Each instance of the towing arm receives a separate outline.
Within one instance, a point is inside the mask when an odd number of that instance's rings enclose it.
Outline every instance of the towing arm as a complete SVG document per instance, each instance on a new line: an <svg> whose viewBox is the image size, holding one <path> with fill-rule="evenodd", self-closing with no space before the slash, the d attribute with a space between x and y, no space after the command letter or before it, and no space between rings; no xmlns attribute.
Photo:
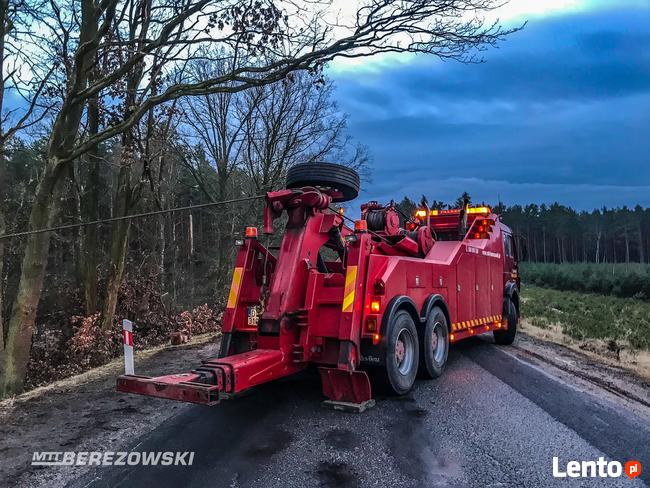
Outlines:
<svg viewBox="0 0 650 488"><path fill-rule="evenodd" d="M361 404L370 400L370 383L366 373L357 369L359 362L359 328L354 325L361 322L364 266L368 244L366 235L354 236L352 247L336 250L348 260L336 263L339 273L328 271L319 252L325 245L348 246L342 238L352 233L343 226L343 217L329 209L336 191L304 187L267 193L264 214L264 233L273 234L273 221L286 211L287 224L277 258L257 240L256 229L252 228L238 252L222 326L223 335L219 357L203 361L201 365L189 372L156 377L125 375L118 377L116 388L120 391L202 404L211 405L256 385L289 375L306 368L313 357L319 362L324 394L333 401ZM316 284L328 283L331 309L339 312L339 331L330 339L315 333L318 328L317 305L312 298Z"/></svg>

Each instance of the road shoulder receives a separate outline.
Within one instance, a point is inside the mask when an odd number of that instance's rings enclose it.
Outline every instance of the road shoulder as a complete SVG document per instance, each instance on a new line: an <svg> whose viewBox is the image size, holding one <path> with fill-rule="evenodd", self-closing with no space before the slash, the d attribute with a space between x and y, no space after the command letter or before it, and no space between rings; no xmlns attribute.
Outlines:
<svg viewBox="0 0 650 488"><path fill-rule="evenodd" d="M87 467L31 467L32 453L36 451L105 451L116 450L155 428L169 418L187 408L185 404L135 395L122 394L115 391L115 378L124 371L121 358L104 366L0 402L0 479L5 480L7 486L38 486L59 487L88 471ZM190 343L180 346L165 346L136 353L136 373L154 375L188 370L202 359L215 356L218 351L218 341L213 333L194 337Z"/></svg>

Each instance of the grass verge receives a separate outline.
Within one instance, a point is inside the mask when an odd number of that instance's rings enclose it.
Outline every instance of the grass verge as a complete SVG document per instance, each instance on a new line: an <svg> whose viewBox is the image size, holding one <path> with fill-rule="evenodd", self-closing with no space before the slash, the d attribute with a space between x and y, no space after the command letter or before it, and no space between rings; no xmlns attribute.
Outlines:
<svg viewBox="0 0 650 488"><path fill-rule="evenodd" d="M643 378L650 379L650 305L647 301L628 298L620 298L595 294L554 290L527 285L522 287L522 297L520 330L528 335L565 346L587 354L599 362L633 371Z"/></svg>
<svg viewBox="0 0 650 488"><path fill-rule="evenodd" d="M579 341L593 339L611 342L610 347L614 349L625 347L637 350L650 350L650 302L631 298L621 298L596 294L549 289L530 286L522 286L522 315L531 325L541 329L560 328L562 333L571 338Z"/></svg>

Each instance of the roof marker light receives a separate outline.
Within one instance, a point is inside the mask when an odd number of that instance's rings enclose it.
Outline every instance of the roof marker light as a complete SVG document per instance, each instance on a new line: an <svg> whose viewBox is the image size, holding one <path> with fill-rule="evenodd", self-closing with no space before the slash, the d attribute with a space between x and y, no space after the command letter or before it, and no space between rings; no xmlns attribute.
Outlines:
<svg viewBox="0 0 650 488"><path fill-rule="evenodd" d="M492 212L490 208L486 206L481 206L483 207L471 207L467 209L467 213L470 214L484 214L486 215Z"/></svg>

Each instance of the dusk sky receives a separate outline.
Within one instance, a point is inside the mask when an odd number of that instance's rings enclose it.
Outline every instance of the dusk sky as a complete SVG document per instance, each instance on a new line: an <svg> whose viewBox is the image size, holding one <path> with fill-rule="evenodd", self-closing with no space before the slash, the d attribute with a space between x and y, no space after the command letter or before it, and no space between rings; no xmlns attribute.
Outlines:
<svg viewBox="0 0 650 488"><path fill-rule="evenodd" d="M650 207L650 0L568 1L531 2L514 0L503 15L508 26L528 19L528 25L497 48L483 52L484 64L465 65L424 56L373 59L353 64L336 63L328 72L337 85L336 98L341 108L349 115L349 131L356 140L368 146L373 158L372 183L366 183L362 199L399 200L405 195L417 200L423 193L430 199L452 201L465 190L477 201L496 202L499 197L505 204L558 202L582 209L639 204Z"/></svg>

